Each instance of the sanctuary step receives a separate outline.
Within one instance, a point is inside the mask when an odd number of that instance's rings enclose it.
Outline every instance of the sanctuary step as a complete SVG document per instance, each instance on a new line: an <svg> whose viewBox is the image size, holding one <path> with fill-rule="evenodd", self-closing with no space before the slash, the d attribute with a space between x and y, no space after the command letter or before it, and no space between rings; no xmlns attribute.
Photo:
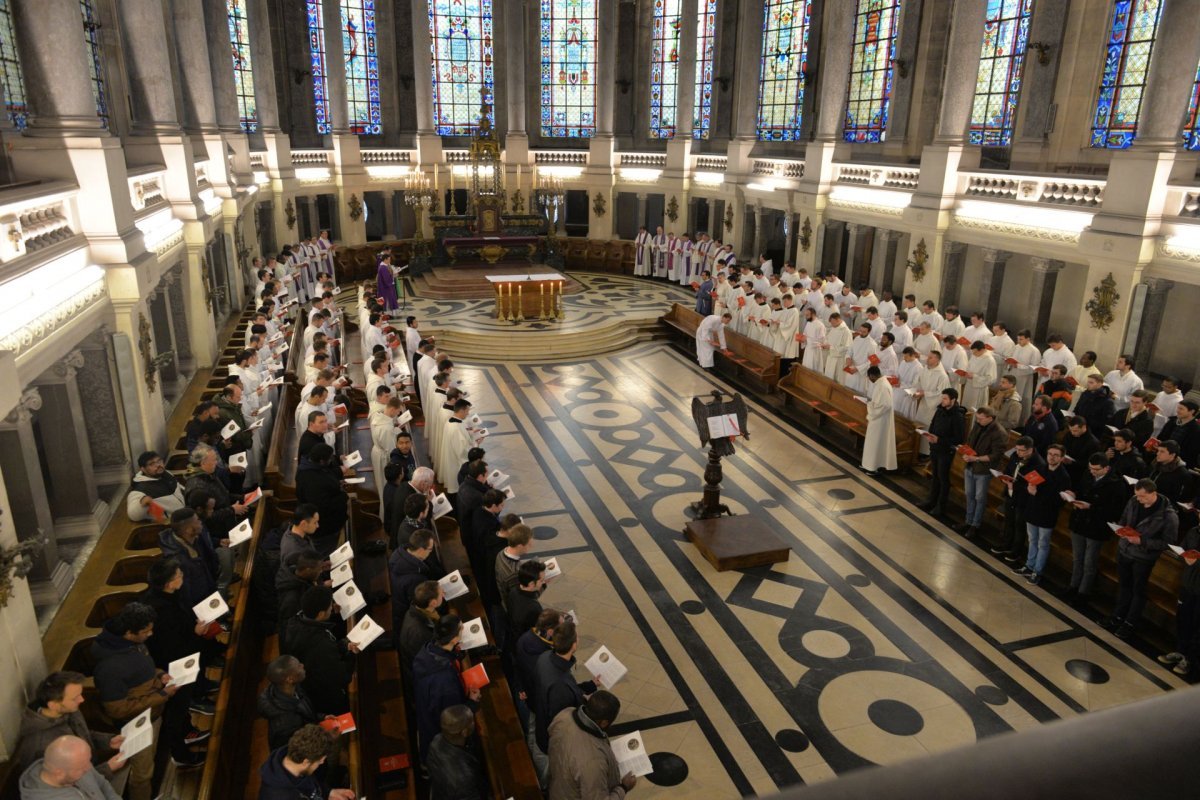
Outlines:
<svg viewBox="0 0 1200 800"><path fill-rule="evenodd" d="M632 321L615 321L608 325L594 326L579 330L571 330L569 321L540 323L542 329L522 328L514 325L509 329L498 328L492 332L466 332L458 330L434 331L439 347L468 361L528 361L537 362L588 357L618 351L656 338L658 323L656 319Z"/></svg>
<svg viewBox="0 0 1200 800"><path fill-rule="evenodd" d="M439 300L490 299L494 297L494 289L486 278L490 275L520 276L558 272L544 265L524 264L519 266L491 265L465 266L460 264L452 267L436 267L430 271L408 281L414 296ZM581 293L584 287L569 276L565 276L564 295Z"/></svg>

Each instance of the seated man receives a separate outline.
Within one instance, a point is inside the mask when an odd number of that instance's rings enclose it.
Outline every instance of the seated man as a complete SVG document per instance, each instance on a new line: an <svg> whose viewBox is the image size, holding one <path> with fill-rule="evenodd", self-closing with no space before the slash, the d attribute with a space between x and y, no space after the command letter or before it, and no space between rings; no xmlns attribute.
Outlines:
<svg viewBox="0 0 1200 800"><path fill-rule="evenodd" d="M132 522L142 522L150 520L164 523L174 511L184 507L185 501L183 488L175 477L167 472L162 458L155 451L147 451L139 456L138 461L139 470L132 479L133 484L127 498L127 514Z"/></svg>
<svg viewBox="0 0 1200 800"><path fill-rule="evenodd" d="M109 782L92 768L92 757L91 748L87 741L72 735L65 735L54 740L47 748L43 757L33 762L21 776L19 783L20 795L23 800L119 800L120 796L115 792Z"/></svg>
<svg viewBox="0 0 1200 800"><path fill-rule="evenodd" d="M317 714L302 686L306 678L304 666L295 656L283 655L271 661L266 670L267 686L257 698L257 713L268 721L268 743L271 751L285 746L295 732L306 725L316 724L322 719Z"/></svg>
<svg viewBox="0 0 1200 800"><path fill-rule="evenodd" d="M355 800L356 794L352 789L344 788L325 789L323 781L316 775L336 748L336 742L332 735L316 725L306 725L294 733L286 745L273 751L259 770L261 785L257 796L258 800Z"/></svg>
<svg viewBox="0 0 1200 800"><path fill-rule="evenodd" d="M40 758L52 742L63 736L76 736L92 745L92 763L97 773L118 788L124 789L128 770L118 751L124 739L118 735L92 732L79 708L84 701L83 687L87 677L77 672L62 671L49 674L38 686L32 701L23 709L16 758L18 763L27 767Z"/></svg>

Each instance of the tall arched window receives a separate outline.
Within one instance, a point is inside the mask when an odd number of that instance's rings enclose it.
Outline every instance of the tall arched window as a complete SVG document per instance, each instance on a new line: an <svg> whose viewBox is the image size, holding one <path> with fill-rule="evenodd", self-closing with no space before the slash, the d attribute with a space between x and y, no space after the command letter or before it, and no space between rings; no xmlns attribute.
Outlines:
<svg viewBox="0 0 1200 800"><path fill-rule="evenodd" d="M800 138L805 87L811 0L765 0L758 104L757 137L765 141L792 141Z"/></svg>
<svg viewBox="0 0 1200 800"><path fill-rule="evenodd" d="M307 0L307 11L310 57L310 67L312 75L316 126L317 133L328 134L332 130L328 92L328 83L325 56L325 39L321 0Z"/></svg>
<svg viewBox="0 0 1200 800"><path fill-rule="evenodd" d="M258 125L251 56L248 18L244 0L227 0L227 14L232 55L233 71L241 126L243 131L252 132L257 130Z"/></svg>
<svg viewBox="0 0 1200 800"><path fill-rule="evenodd" d="M359 134L380 134L382 129L381 100L375 24L375 0L341 0L341 12L343 47L345 62L347 108L350 131Z"/></svg>
<svg viewBox="0 0 1200 800"><path fill-rule="evenodd" d="M490 108L494 105L493 30L492 0L429 0L429 24L432 46L434 124L438 134L446 136L468 136L476 131L481 105L486 102ZM494 109L489 111L489 121L495 125Z"/></svg>
<svg viewBox="0 0 1200 800"><path fill-rule="evenodd" d="M541 135L547 137L592 137L595 133L595 122L597 55L597 0L540 0L540 43Z"/></svg>
<svg viewBox="0 0 1200 800"><path fill-rule="evenodd" d="M893 64L900 12L900 0L857 0L851 66L844 131L844 139L849 142L883 142L886 136L894 73Z"/></svg>
<svg viewBox="0 0 1200 800"><path fill-rule="evenodd" d="M680 37L682 28L682 0L654 0L652 27L650 137L667 139L673 138L677 129L678 103L679 58L681 53ZM715 40L716 0L699 0L693 120L693 138L708 138L711 120L713 55Z"/></svg>
<svg viewBox="0 0 1200 800"><path fill-rule="evenodd" d="M1135 138L1139 113L1162 4L1160 0L1116 0L1111 24L1106 57L1093 124L1090 145L1094 147L1121 149L1129 147Z"/></svg>
<svg viewBox="0 0 1200 800"><path fill-rule="evenodd" d="M22 71L17 50L11 7L11 0L0 0L0 86L3 90L5 111L7 117L17 129L22 130L27 126L28 111Z"/></svg>
<svg viewBox="0 0 1200 800"><path fill-rule="evenodd" d="M99 22L94 6L93 0L79 0L88 58L88 64L92 91L96 106L97 114L105 130L109 127L109 115L106 90L102 69L99 35Z"/></svg>
<svg viewBox="0 0 1200 800"><path fill-rule="evenodd" d="M1007 146L1011 144L1029 28L1033 0L988 0L976 87L969 128L969 143L988 146Z"/></svg>
<svg viewBox="0 0 1200 800"><path fill-rule="evenodd" d="M1200 66L1198 68L1190 100L1182 136L1186 150L1200 150L1200 121L1198 117L1200 113Z"/></svg>

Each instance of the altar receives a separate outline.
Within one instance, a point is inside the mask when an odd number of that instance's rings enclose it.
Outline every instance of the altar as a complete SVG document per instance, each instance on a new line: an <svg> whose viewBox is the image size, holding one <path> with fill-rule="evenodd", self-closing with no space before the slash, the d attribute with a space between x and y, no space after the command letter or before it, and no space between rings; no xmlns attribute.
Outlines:
<svg viewBox="0 0 1200 800"><path fill-rule="evenodd" d="M526 319L563 319L563 289L566 279L559 272L523 275L487 275L487 281L492 284L495 298L495 316L497 320L522 321Z"/></svg>
<svg viewBox="0 0 1200 800"><path fill-rule="evenodd" d="M461 263L466 264L483 262L489 264L495 264L499 262L521 261L532 262L539 253L540 241L537 236L502 235L492 236L447 236L441 239L441 243L451 263Z"/></svg>

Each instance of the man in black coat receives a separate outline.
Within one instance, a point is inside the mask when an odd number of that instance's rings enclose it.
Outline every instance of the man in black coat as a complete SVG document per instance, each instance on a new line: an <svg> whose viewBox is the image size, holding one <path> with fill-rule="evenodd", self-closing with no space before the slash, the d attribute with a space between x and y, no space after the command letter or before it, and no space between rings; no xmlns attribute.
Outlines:
<svg viewBox="0 0 1200 800"><path fill-rule="evenodd" d="M480 689L474 689L469 693L464 689L458 666L458 646L461 639L462 622L457 615L449 614L438 620L434 638L415 657L413 667L413 677L420 759L424 763L433 740L440 731L440 718L442 711L451 706L477 703L481 695Z"/></svg>
<svg viewBox="0 0 1200 800"><path fill-rule="evenodd" d="M1016 442L1013 455L1004 468L1005 499L1004 539L1000 546L991 548L991 552L1001 556L1009 563L1024 561L1027 556L1026 538L1027 534L1024 511L1028 496L1024 475L1032 471L1044 472L1046 466L1045 462L1035 449L1033 440L1027 436L1021 436Z"/></svg>
<svg viewBox="0 0 1200 800"><path fill-rule="evenodd" d="M1074 415L1067 420L1067 433L1063 439L1066 467L1073 486L1081 486L1084 477L1088 472L1089 457L1102 450L1099 439L1088 427L1087 421L1082 416Z"/></svg>
<svg viewBox="0 0 1200 800"><path fill-rule="evenodd" d="M1200 467L1200 423L1197 419L1197 415L1200 411L1200 403L1185 399L1177 406L1176 415L1165 424L1158 437L1160 441L1175 441L1180 445L1179 455L1190 468Z"/></svg>
<svg viewBox="0 0 1200 800"><path fill-rule="evenodd" d="M472 517L476 509L482 506L484 493L490 488L487 483L489 468L487 462L482 459L478 459L467 462L465 480L460 483L458 495L457 516L460 529L465 535L470 535L472 528ZM464 544L470 552L470 542L464 539Z"/></svg>
<svg viewBox="0 0 1200 800"><path fill-rule="evenodd" d="M317 550L327 557L336 547L347 517L347 495L342 486L343 469L334 462L334 449L323 443L314 446L307 456L301 458L295 479L297 500L301 503L308 503L316 506L320 515L319 526L313 539Z"/></svg>
<svg viewBox="0 0 1200 800"><path fill-rule="evenodd" d="M1154 416L1146 407L1147 401L1145 392L1135 392L1130 395L1128 408L1117 411L1110 420L1109 424L1113 427L1120 429L1127 429L1133 433L1133 447L1140 450L1152 435L1154 424Z"/></svg>
<svg viewBox="0 0 1200 800"><path fill-rule="evenodd" d="M1104 384L1102 375L1097 374L1087 375L1086 382L1086 388L1081 394L1075 405L1074 413L1087 421L1088 427L1097 437L1103 439L1108 425L1116 410L1111 389Z"/></svg>
<svg viewBox="0 0 1200 800"><path fill-rule="evenodd" d="M330 632L328 624L333 612L332 591L326 587L313 587L306 592L302 599L301 613L289 620L286 629L287 654L295 656L305 667L306 677L303 686L318 714L340 715L349 711L348 685L353 676L358 647L346 640L337 638Z"/></svg>
<svg viewBox="0 0 1200 800"><path fill-rule="evenodd" d="M534 558L522 562L518 569L518 582L509 592L507 599L507 611L509 627L506 643L515 642L523 633L534 626L542 611L540 596L544 591L546 584L543 576L546 569L546 564Z"/></svg>
<svg viewBox="0 0 1200 800"><path fill-rule="evenodd" d="M1195 497L1195 482L1194 477L1179 456L1180 448L1176 441L1161 441L1155 452L1149 467L1149 473L1147 477L1155 482L1158 492L1174 502L1182 501L1187 502Z"/></svg>
<svg viewBox="0 0 1200 800"><path fill-rule="evenodd" d="M537 693L534 699L534 712L536 720L536 743L543 753L547 753L549 745L548 724L559 712L567 708L577 708L596 688L595 683L579 684L574 679L573 670L578 642L576 627L573 622L563 622L555 630L552 648L538 658L536 670Z"/></svg>
<svg viewBox="0 0 1200 800"><path fill-rule="evenodd" d="M314 552L301 552L293 556L290 563L282 563L276 575L275 588L277 597L279 645L280 651L286 651L285 635L288 621L300 613L303 596L307 590L318 585L324 562L322 558Z"/></svg>
<svg viewBox="0 0 1200 800"><path fill-rule="evenodd" d="M432 533L426 529L412 533L404 547L393 552L389 559L389 569L393 622L392 631L399 631L402 627L403 619L412 603L417 585L426 581L439 579L444 576L440 564L433 554L434 550Z"/></svg>
<svg viewBox="0 0 1200 800"><path fill-rule="evenodd" d="M444 602L444 594L439 582L429 579L417 585L413 593L413 600L403 618L399 631L397 642L400 655L400 662L406 686L411 690L412 684L412 665L416 656L435 636L437 622L440 617L438 610Z"/></svg>
<svg viewBox="0 0 1200 800"><path fill-rule="evenodd" d="M487 776L482 755L474 736L475 730L474 713L468 705L454 705L443 710L440 716L440 732L432 741L426 761L430 780L430 800L481 800L489 796Z"/></svg>
<svg viewBox="0 0 1200 800"><path fill-rule="evenodd" d="M482 496L479 507L473 513L469 547L467 551L474 573L481 585L481 593L486 601L499 602L500 598L491 596L489 592L494 583L494 555L490 564L487 560L488 544L494 541L501 526L500 516L507 497L504 492L496 489L488 489Z"/></svg>
<svg viewBox="0 0 1200 800"><path fill-rule="evenodd" d="M1055 442L1059 428L1057 420L1053 413L1053 400L1047 395L1039 395L1033 399L1031 414L1024 426L1022 433L1034 440L1034 447L1040 456L1045 458L1048 447Z"/></svg>
<svg viewBox="0 0 1200 800"><path fill-rule="evenodd" d="M268 685L258 697L257 708L259 715L267 720L269 748L273 750L286 745L292 734L307 724L317 724L322 719L317 713L302 686L306 678L305 666L295 656L283 655L273 660L267 667L266 674Z"/></svg>
<svg viewBox="0 0 1200 800"><path fill-rule="evenodd" d="M950 471L957 447L965 441L965 419L966 409L958 403L958 391L953 388L946 388L942 393L925 437L930 443L930 464L932 472L929 496L918 507L937 516L943 515L950 495Z"/></svg>
<svg viewBox="0 0 1200 800"><path fill-rule="evenodd" d="M181 508L171 514L171 526L160 533L159 542L163 555L174 558L184 574L184 587L181 594L189 608L200 602L217 590L219 567L217 555L197 513L192 508Z"/></svg>
<svg viewBox="0 0 1200 800"><path fill-rule="evenodd" d="M1139 451L1134 445L1135 435L1127 429L1121 429L1112 435L1112 442L1106 453L1113 471L1120 476L1129 478L1138 479L1145 477L1149 471Z"/></svg>
<svg viewBox="0 0 1200 800"><path fill-rule="evenodd" d="M1098 570L1099 554L1102 546L1113 534L1108 524L1118 520L1131 494L1128 484L1111 469L1107 456L1102 453L1095 453L1089 459L1086 472L1074 490L1075 501L1070 502L1073 508L1070 519L1073 559L1073 567L1069 586L1062 597L1075 605L1086 605Z"/></svg>

